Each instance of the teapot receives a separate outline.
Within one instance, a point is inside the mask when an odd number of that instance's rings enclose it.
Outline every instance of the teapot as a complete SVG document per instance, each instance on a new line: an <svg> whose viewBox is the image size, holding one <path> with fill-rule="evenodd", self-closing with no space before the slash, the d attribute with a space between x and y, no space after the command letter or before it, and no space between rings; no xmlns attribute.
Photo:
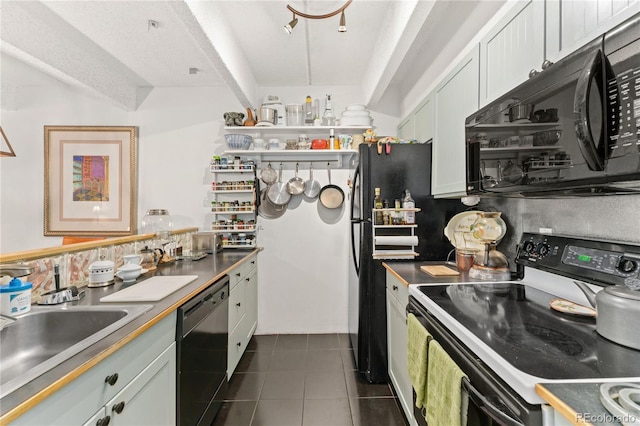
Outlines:
<svg viewBox="0 0 640 426"><path fill-rule="evenodd" d="M164 254L163 250L159 248L151 249L147 246L139 252L139 253L142 258L141 264L143 268L151 270L154 269L162 258Z"/></svg>
<svg viewBox="0 0 640 426"><path fill-rule="evenodd" d="M640 334L638 330L640 326L640 292L635 285L610 285L596 293L584 283L579 281L573 281L586 296L589 303L597 310L596 323L596 331L605 338L621 345L631 348L640 350Z"/></svg>

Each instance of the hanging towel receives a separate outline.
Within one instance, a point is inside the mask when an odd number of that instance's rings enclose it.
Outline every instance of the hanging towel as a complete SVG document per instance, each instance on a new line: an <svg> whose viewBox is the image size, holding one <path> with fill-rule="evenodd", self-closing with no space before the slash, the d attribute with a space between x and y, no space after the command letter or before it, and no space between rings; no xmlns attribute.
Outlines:
<svg viewBox="0 0 640 426"><path fill-rule="evenodd" d="M416 393L416 408L423 408L426 395L428 343L432 337L429 333L413 314L409 313L407 319L407 328L408 342L407 347L409 376L413 387Z"/></svg>
<svg viewBox="0 0 640 426"><path fill-rule="evenodd" d="M467 376L449 356L437 341L433 340L429 343L428 364L427 395L426 408L426 420L429 425L464 426L466 422L468 403L468 395L462 391L462 378Z"/></svg>

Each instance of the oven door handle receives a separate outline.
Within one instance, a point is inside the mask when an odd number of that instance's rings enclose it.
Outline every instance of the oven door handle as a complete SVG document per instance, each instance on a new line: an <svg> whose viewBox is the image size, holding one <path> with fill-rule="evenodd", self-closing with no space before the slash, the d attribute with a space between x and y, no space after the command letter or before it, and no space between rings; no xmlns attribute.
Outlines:
<svg viewBox="0 0 640 426"><path fill-rule="evenodd" d="M462 379L462 386L467 392L474 405L490 416L501 423L507 426L526 426L520 421L512 417L499 408L484 396L471 384L469 380L466 377Z"/></svg>

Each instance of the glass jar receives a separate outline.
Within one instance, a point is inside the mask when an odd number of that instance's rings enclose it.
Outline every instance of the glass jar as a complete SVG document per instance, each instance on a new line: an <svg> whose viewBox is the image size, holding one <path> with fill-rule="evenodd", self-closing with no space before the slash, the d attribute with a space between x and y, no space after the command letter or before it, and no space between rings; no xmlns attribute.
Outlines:
<svg viewBox="0 0 640 426"><path fill-rule="evenodd" d="M497 242L503 237L506 231L506 224L501 217L501 212L479 212L476 220L471 227L472 234L474 238L485 243Z"/></svg>
<svg viewBox="0 0 640 426"><path fill-rule="evenodd" d="M173 229L172 218L167 209L150 209L143 218L141 224L141 233L152 233L158 236L164 237L168 236Z"/></svg>

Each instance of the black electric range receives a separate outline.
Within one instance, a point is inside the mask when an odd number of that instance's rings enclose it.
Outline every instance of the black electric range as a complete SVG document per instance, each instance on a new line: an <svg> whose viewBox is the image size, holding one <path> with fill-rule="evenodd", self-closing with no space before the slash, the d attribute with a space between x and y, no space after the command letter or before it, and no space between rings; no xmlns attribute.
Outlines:
<svg viewBox="0 0 640 426"><path fill-rule="evenodd" d="M640 245L580 239L562 236L524 233L515 262L524 267L524 277L521 281L498 282L480 282L445 285L410 285L410 310L416 307L438 333L438 338L450 341L444 344L460 356L456 361L475 371L469 373L471 383L491 394L498 393L502 404L512 407L512 412L534 410L536 405L544 402L535 391L535 383L578 381L592 382L603 381L637 381L640 376L640 351L611 342L596 333L596 318L555 311L550 306L551 299L562 298L588 306L588 301L572 280L578 280L588 283L596 290L606 285L624 285L625 280L640 278ZM486 386L479 382L487 378Z"/></svg>

